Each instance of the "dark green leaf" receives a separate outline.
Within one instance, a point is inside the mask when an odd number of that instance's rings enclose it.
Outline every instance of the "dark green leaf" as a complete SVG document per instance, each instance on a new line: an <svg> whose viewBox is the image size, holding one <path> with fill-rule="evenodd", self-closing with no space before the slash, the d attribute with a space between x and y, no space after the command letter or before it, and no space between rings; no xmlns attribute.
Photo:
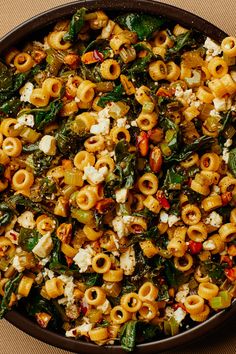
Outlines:
<svg viewBox="0 0 236 354"><path fill-rule="evenodd" d="M74 153L78 151L80 147L82 147L85 140L91 136L91 134L85 131L82 131L78 133L74 132L72 126L72 122L67 121L69 122L64 123L58 131L56 136L57 146L60 152L65 156L67 156Z"/></svg>
<svg viewBox="0 0 236 354"><path fill-rule="evenodd" d="M83 26L85 21L85 19L84 19L87 9L82 7L78 10L77 11L73 16L69 26L69 30L64 36L64 41L69 41L74 42L77 38L77 37Z"/></svg>
<svg viewBox="0 0 236 354"><path fill-rule="evenodd" d="M131 351L130 352L134 350L136 343L136 337L137 327L138 321L131 320L127 322L126 322L124 326L122 328L120 335L121 346L123 350L127 351Z"/></svg>
<svg viewBox="0 0 236 354"><path fill-rule="evenodd" d="M85 282L86 286L91 287L97 285L97 286L101 284L102 278L101 280L101 275L97 273L93 273L89 274L85 274L84 276L85 278Z"/></svg>
<svg viewBox="0 0 236 354"><path fill-rule="evenodd" d="M0 205L0 226L4 226L10 223L13 218L14 214L14 212L12 208L6 203L5 202L1 202Z"/></svg>
<svg viewBox="0 0 236 354"><path fill-rule="evenodd" d="M27 111L27 114L33 114L34 116L35 128L39 130L43 130L44 129L46 125L55 121L59 112L63 105L60 99L57 99L53 101L47 106L42 108L37 108Z"/></svg>
<svg viewBox="0 0 236 354"><path fill-rule="evenodd" d="M52 164L53 157L49 155L46 155L43 151L38 149L33 154L29 155L26 161L29 166L33 169L34 173L36 176L40 176L51 167L51 162Z"/></svg>
<svg viewBox="0 0 236 354"><path fill-rule="evenodd" d="M205 272L212 278L213 282L221 285L226 277L224 273L224 268L223 264L218 263L213 261L205 261L207 262L202 262L201 267L201 271Z"/></svg>
<svg viewBox="0 0 236 354"><path fill-rule="evenodd" d="M52 316L49 323L49 328L58 329L58 331L61 327L63 319L64 320L66 320L66 316L65 316L64 312L57 302L47 300L38 294L34 292L30 297L27 302L26 305L26 310L28 314L28 315L33 317L38 313L44 312L47 313Z"/></svg>
<svg viewBox="0 0 236 354"><path fill-rule="evenodd" d="M172 261L170 260L165 260L164 265L164 272L167 282L170 287L174 287L176 288L182 284L186 282L186 276L181 272L177 269L175 267Z"/></svg>
<svg viewBox="0 0 236 354"><path fill-rule="evenodd" d="M148 65L151 61L153 57L153 53L149 53L143 58L139 58L133 62L132 66L128 69L128 73L131 75L138 74L145 72L147 69Z"/></svg>
<svg viewBox="0 0 236 354"><path fill-rule="evenodd" d="M187 178L181 173L176 171L175 167L173 166L172 166L167 170L165 179L162 188L166 189L164 190L175 189L176 184L177 185L181 185L184 181Z"/></svg>
<svg viewBox="0 0 236 354"><path fill-rule="evenodd" d="M20 106L22 103L19 98L15 97L11 98L7 101L3 103L0 107L0 112L2 112L6 114L7 115L16 115Z"/></svg>
<svg viewBox="0 0 236 354"><path fill-rule="evenodd" d="M210 148L210 145L214 142L214 138L207 136L204 135L197 139L192 143L184 146L185 147L181 150L176 152L170 156L169 157L165 157L165 161L168 162L180 162L186 159L194 152L201 151L201 152Z"/></svg>
<svg viewBox="0 0 236 354"><path fill-rule="evenodd" d="M24 207L24 209L34 211L37 213L43 213L49 215L53 215L51 211L47 208L41 204L33 201L27 197L21 194L17 194L12 196L8 199L7 203L12 210L16 210L18 206L19 207Z"/></svg>
<svg viewBox="0 0 236 354"><path fill-rule="evenodd" d="M41 236L38 232L37 230L27 229L22 227L20 230L19 239L19 244L22 248L23 250L28 251L32 251L32 250L37 244Z"/></svg>
<svg viewBox="0 0 236 354"><path fill-rule="evenodd" d="M105 107L106 104L110 102L115 102L119 101L123 98L124 90L123 86L121 84L117 86L113 89L113 90L105 95L101 96L99 100L98 101L98 106Z"/></svg>
<svg viewBox="0 0 236 354"><path fill-rule="evenodd" d="M17 275L12 279L8 280L8 281L5 286L4 295L1 302L0 307L0 319L2 319L6 312L7 312L9 308L8 304L9 306L10 299L13 292L16 292L18 285L23 275L22 273L21 273Z"/></svg>
<svg viewBox="0 0 236 354"><path fill-rule="evenodd" d="M231 150L229 154L229 158L228 163L229 168L234 177L236 177L236 148L235 148Z"/></svg>
<svg viewBox="0 0 236 354"><path fill-rule="evenodd" d="M119 16L116 20L119 24L127 28L131 31L136 32L140 40L145 40L150 38L154 32L155 32L165 23L165 19L159 16L154 16L146 14L140 13L130 13Z"/></svg>

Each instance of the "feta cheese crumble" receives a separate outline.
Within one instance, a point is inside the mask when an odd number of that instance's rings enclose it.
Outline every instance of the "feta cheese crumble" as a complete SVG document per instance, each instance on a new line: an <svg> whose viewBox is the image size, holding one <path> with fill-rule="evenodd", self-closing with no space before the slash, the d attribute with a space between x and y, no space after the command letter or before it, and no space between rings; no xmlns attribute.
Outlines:
<svg viewBox="0 0 236 354"><path fill-rule="evenodd" d="M21 95L20 97L20 101L25 102L30 102L30 97L33 91L34 87L34 86L31 82L27 82L22 88L20 91Z"/></svg>
<svg viewBox="0 0 236 354"><path fill-rule="evenodd" d="M43 258L47 257L50 253L53 247L53 242L50 233L46 233L46 234L42 236L37 244L33 249L32 252L38 256L38 257Z"/></svg>
<svg viewBox="0 0 236 354"><path fill-rule="evenodd" d="M122 217L123 216L116 216L113 220L112 222L113 230L116 232L118 237L121 238L127 236L129 232L128 228L125 223Z"/></svg>
<svg viewBox="0 0 236 354"><path fill-rule="evenodd" d="M104 181L106 176L108 172L108 168L106 166L102 167L97 170L95 167L89 165L85 167L84 170L83 180L87 180L91 182L96 185Z"/></svg>
<svg viewBox="0 0 236 354"><path fill-rule="evenodd" d="M176 293L175 298L176 301L182 303L184 303L186 298L189 293L189 286L187 282L186 284L184 284L179 287L179 291Z"/></svg>
<svg viewBox="0 0 236 354"><path fill-rule="evenodd" d="M205 224L208 224L214 227L218 228L222 225L223 221L223 217L216 212L214 211L212 212L211 212L205 220Z"/></svg>
<svg viewBox="0 0 236 354"><path fill-rule="evenodd" d="M21 115L21 116L17 118L17 123L15 124L14 129L17 129L22 126L26 126L33 127L34 125L34 116L31 114L25 114Z"/></svg>
<svg viewBox="0 0 236 354"><path fill-rule="evenodd" d="M115 192L116 202L119 203L125 203L128 195L128 189L126 188L122 188L120 189Z"/></svg>
<svg viewBox="0 0 236 354"><path fill-rule="evenodd" d="M34 215L33 213L29 211L25 211L19 216L17 220L20 226L21 226L28 229L34 229L35 227Z"/></svg>
<svg viewBox="0 0 236 354"><path fill-rule="evenodd" d="M92 258L95 254L95 252L89 245L85 248L80 248L79 252L77 253L73 259L76 265L80 268L79 272L81 273L85 272L92 263Z"/></svg>
<svg viewBox="0 0 236 354"><path fill-rule="evenodd" d="M227 139L224 145L222 153L222 159L227 163L228 163L229 157L229 149L228 149L232 144L232 139Z"/></svg>
<svg viewBox="0 0 236 354"><path fill-rule="evenodd" d="M127 275L131 275L134 271L136 262L135 258L135 254L134 250L132 246L130 246L125 252L121 254L120 259L120 268L124 270L124 274Z"/></svg>
<svg viewBox="0 0 236 354"><path fill-rule="evenodd" d="M48 135L44 135L40 141L39 144L39 149L42 151L47 155L51 156L56 155L56 141L55 137Z"/></svg>
<svg viewBox="0 0 236 354"><path fill-rule="evenodd" d="M221 47L208 37L206 38L204 45L203 43L203 47L207 49L206 54L206 60L209 61L214 57L219 55L222 52Z"/></svg>
<svg viewBox="0 0 236 354"><path fill-rule="evenodd" d="M110 119L106 118L101 118L103 119L98 120L98 124L95 124L91 126L90 131L91 134L97 134L108 135L110 130Z"/></svg>
<svg viewBox="0 0 236 354"><path fill-rule="evenodd" d="M65 335L67 336L65 337L74 337L83 336L88 336L88 332L92 329L93 325L90 323L85 323L81 325L71 329L71 330L66 331Z"/></svg>
<svg viewBox="0 0 236 354"><path fill-rule="evenodd" d="M18 255L15 255L13 259L13 263L12 264L15 269L19 272L23 272L25 268L20 264L20 260Z"/></svg>

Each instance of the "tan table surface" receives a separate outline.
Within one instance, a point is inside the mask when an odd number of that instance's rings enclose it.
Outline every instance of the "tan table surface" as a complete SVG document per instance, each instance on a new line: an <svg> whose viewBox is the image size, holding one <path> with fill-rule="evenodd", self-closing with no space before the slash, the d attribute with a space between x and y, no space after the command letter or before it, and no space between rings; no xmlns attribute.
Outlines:
<svg viewBox="0 0 236 354"><path fill-rule="evenodd" d="M236 23L235 19L236 11L236 0L230 0L167 0L160 2L168 3L183 8L204 18L221 28L227 33L231 35L236 35ZM0 37L14 27L30 17L48 9L69 2L65 0L0 0ZM70 352L55 348L39 341L25 334L4 320L0 322L0 354L69 354ZM179 350L173 350L167 353L180 354L231 354L236 353L236 319L232 318L227 324L212 333L205 339L200 340L197 344L187 346L183 349Z"/></svg>

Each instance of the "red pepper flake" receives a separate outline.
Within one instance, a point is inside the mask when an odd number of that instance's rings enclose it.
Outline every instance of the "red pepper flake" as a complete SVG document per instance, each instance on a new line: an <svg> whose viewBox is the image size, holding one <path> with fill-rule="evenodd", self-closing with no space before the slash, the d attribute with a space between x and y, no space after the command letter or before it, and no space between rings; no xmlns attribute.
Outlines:
<svg viewBox="0 0 236 354"><path fill-rule="evenodd" d="M230 269L233 265L233 262L229 256L225 255L223 255L222 257L221 255L220 262L221 263L226 263Z"/></svg>
<svg viewBox="0 0 236 354"><path fill-rule="evenodd" d="M221 195L222 205L224 206L228 204L232 199L232 192L226 192L222 194Z"/></svg>
<svg viewBox="0 0 236 354"><path fill-rule="evenodd" d="M94 50L93 53L94 58L99 62L103 62L104 61L104 57L102 53L97 50Z"/></svg>
<svg viewBox="0 0 236 354"><path fill-rule="evenodd" d="M149 148L149 138L148 133L147 133L143 131L137 136L137 141L136 145L141 155L142 156L146 156L148 152Z"/></svg>
<svg viewBox="0 0 236 354"><path fill-rule="evenodd" d="M192 240L190 240L189 243L188 247L191 254L196 254L200 253L203 247L201 242L196 242Z"/></svg>
<svg viewBox="0 0 236 354"><path fill-rule="evenodd" d="M163 191L158 191L156 195L157 198L159 202L163 208L168 210L169 208L170 210L170 204L169 202L165 196Z"/></svg>
<svg viewBox="0 0 236 354"><path fill-rule="evenodd" d="M231 281L235 281L236 279L236 267L232 268L226 268L224 271L225 274L227 278Z"/></svg>

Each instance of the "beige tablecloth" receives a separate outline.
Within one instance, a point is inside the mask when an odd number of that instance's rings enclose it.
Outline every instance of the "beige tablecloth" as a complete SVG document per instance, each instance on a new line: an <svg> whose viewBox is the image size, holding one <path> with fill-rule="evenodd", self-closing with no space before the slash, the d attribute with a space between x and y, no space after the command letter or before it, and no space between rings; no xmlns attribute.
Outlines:
<svg viewBox="0 0 236 354"><path fill-rule="evenodd" d="M183 8L204 18L221 28L227 33L231 35L236 35L236 0L167 0L162 2L171 4ZM65 0L0 0L0 38L11 29L25 20L32 16L50 8L69 2ZM4 320L0 322L0 354L69 354L69 352L52 347L28 336ZM236 319L232 318L229 322L225 324L222 328L215 331L206 339L200 339L198 344L188 345L184 349L171 351L167 353L180 354L231 354L236 353Z"/></svg>

